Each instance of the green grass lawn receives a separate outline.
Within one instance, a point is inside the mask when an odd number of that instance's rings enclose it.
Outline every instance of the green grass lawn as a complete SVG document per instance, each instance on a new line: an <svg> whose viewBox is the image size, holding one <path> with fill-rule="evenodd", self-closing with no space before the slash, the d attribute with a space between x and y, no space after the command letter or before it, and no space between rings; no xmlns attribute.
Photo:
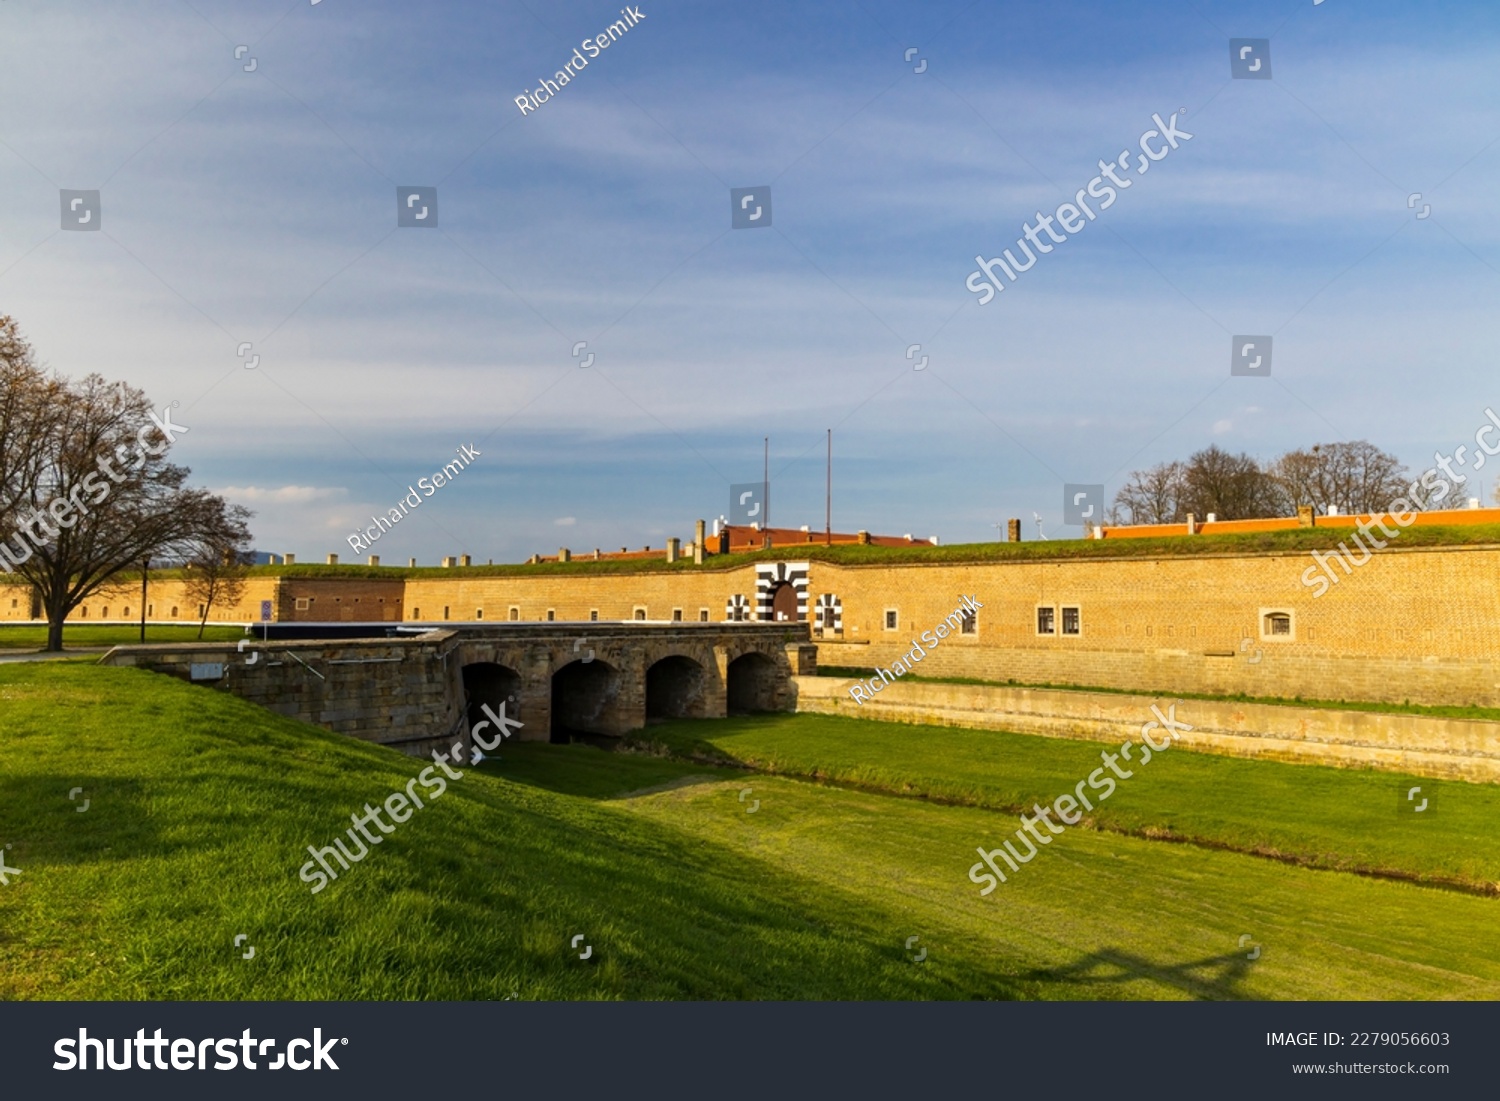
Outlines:
<svg viewBox="0 0 1500 1101"><path fill-rule="evenodd" d="M1173 747L1136 770L1082 825L1149 838L1170 838L1296 861L1313 867L1381 872L1481 891L1500 890L1500 786L1426 779L1372 770L1352 770L1211 755ZM882 792L1017 813L1071 791L1100 764L1104 744L985 730L870 722L843 717L806 714L679 722L652 728L639 736L678 755L730 761L762 771L859 785ZM1433 812L1429 818L1397 813L1403 793L1412 786L1421 786ZM1184 704L1177 717L1191 723L1191 706Z"/></svg>
<svg viewBox="0 0 1500 1101"><path fill-rule="evenodd" d="M298 876L309 844L328 845L355 812L406 786L425 762L273 715L214 690L135 670L64 664L0 666L0 848L21 873L0 889L0 997L109 999L1204 998L1500 998L1500 942L1477 931L1495 927L1500 900L1095 830L1071 829L987 898L966 877L977 844L993 847L1017 825L991 796L1009 788L1052 795L1048 767L1075 778L1077 760L1029 758L1053 750L1098 748L1017 736L960 760L932 745L929 729L808 716L666 724L650 732L684 749L714 746L743 760L792 759L799 741L825 774L869 760L865 790L675 758L574 746L510 745L457 781L316 896ZM1240 769L1211 793L1177 794L1184 816L1216 810L1223 828L1237 828L1246 808L1281 789L1265 818L1302 799L1347 797L1321 769L1225 760ZM1430 871L1447 868L1441 848L1469 843L1469 810L1444 784L1426 847L1398 836L1394 793L1386 802L1391 826L1323 825L1331 857L1376 841ZM1118 792L1119 807L1150 817L1150 802L1185 786L1186 751L1171 751ZM902 774L898 742L880 743L882 731L906 733L908 781L969 787L981 805L951 805L874 790ZM247 961L233 939L243 932L257 952ZM584 961L570 943L578 933L593 950ZM948 760L952 777L928 776Z"/></svg>
<svg viewBox="0 0 1500 1101"><path fill-rule="evenodd" d="M63 649L83 647L107 647L140 643L139 625L107 624L64 624ZM0 650L39 650L47 644L47 626L28 625L0 625ZM199 641L197 625L147 624L146 643L178 643ZM242 625L233 626L209 624L205 626L202 641L208 642L236 640L245 636Z"/></svg>

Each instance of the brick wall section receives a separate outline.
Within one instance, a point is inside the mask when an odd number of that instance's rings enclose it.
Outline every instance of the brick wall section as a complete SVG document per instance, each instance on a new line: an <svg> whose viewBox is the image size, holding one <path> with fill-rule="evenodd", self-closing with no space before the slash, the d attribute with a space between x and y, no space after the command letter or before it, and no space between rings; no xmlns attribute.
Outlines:
<svg viewBox="0 0 1500 1101"><path fill-rule="evenodd" d="M889 666L957 605L959 593L973 593L982 604L975 636L950 635L914 667L919 675L1161 691L1450 704L1496 704L1500 698L1500 547L1454 547L1383 552L1318 598L1299 579L1311 562L1306 553L1035 562L956 566L813 568L811 592L836 591L844 606L844 639L820 641L819 663L826 666ZM1035 610L1038 605L1079 607L1082 631L1077 637L1037 636ZM1290 638L1265 638L1261 630L1264 610L1287 610L1293 618ZM883 611L897 609L899 630L884 630Z"/></svg>
<svg viewBox="0 0 1500 1101"><path fill-rule="evenodd" d="M406 619L427 622L442 621L445 606L454 621L472 621L480 611L485 622L508 622L511 607L517 607L520 622L545 621L548 609L554 610L556 620L589 621L591 611L597 611L599 620L633 620L637 609L644 609L647 620L671 621L675 609L681 609L683 621L697 622L702 608L708 611L710 623L724 622L726 602L731 594L742 594L753 606L755 594L755 571L749 566L726 570L705 568L630 574L556 574L541 565L534 576L492 577L415 578L406 582Z"/></svg>
<svg viewBox="0 0 1500 1101"><path fill-rule="evenodd" d="M1336 711L1187 699L1177 703L1171 717L1194 728L1179 733L1177 746L1227 755L1384 770L1476 782L1500 782L1500 724L1370 712ZM847 694L852 681L813 677L797 679L798 711L889 721L1014 731L1056 737L1140 744L1142 724L1153 720L1152 704L1167 712L1169 697L902 682L885 687L871 703L858 704ZM1399 798L1399 784L1392 787L1393 809ZM1159 729L1151 737L1161 742Z"/></svg>
<svg viewBox="0 0 1500 1101"><path fill-rule="evenodd" d="M240 599L232 603L216 602L210 610L209 623L241 623L259 621L261 600L273 601L273 621L336 622L367 621L396 623L408 618L402 611L406 581L398 576L387 578L298 578L256 577L247 579ZM99 589L68 617L69 624L122 620L135 621L140 615L140 577L119 586ZM151 578L148 588L149 622L197 623L199 602L188 595L184 580ZM30 587L12 584L0 586L0 620L22 621L30 618ZM306 608L298 608L299 599L308 602Z"/></svg>
<svg viewBox="0 0 1500 1101"><path fill-rule="evenodd" d="M133 581L99 589L71 614L67 622L77 624L105 621L138 621L140 614L141 579L137 575ZM194 624L198 623L198 601L189 597L185 581L152 577L148 585L148 622ZM259 620L260 601L268 599L280 604L281 579L273 577L256 577L247 579L241 599L231 604L216 601L210 612L208 623L240 623ZM0 622L31 620L31 587L13 584L0 584ZM394 584L399 597L401 584L398 579ZM275 619L292 618L278 614Z"/></svg>
<svg viewBox="0 0 1500 1101"><path fill-rule="evenodd" d="M211 690L227 691L281 714L421 757L456 740L466 741L460 704L462 694L457 663L449 659L456 640L450 631L414 639L337 643L301 642L275 643L265 651L254 645L239 653L235 647L212 643L166 646L118 646L100 659L101 664L137 667L189 680L192 663L224 663L224 679L197 682Z"/></svg>
<svg viewBox="0 0 1500 1101"><path fill-rule="evenodd" d="M1500 704L1500 546L1452 547L1381 551L1318 599L1300 580L1312 561L1306 553L1261 553L956 564L842 565L811 563L809 599L832 592L843 605L843 635L818 638L820 665L887 667L958 606L961 593L973 594L982 604L976 635L950 635L915 668L920 674L1159 691L1451 704ZM748 567L609 576L539 574L534 577L414 580L407 583L408 605L426 619L448 605L454 618L482 607L487 620L517 605L524 620L540 620L551 607L559 620L586 620L594 607L603 619L628 619L639 606L653 619L667 619L678 606L689 619L702 606L719 622L730 594L754 598L755 569ZM1036 635L1036 605L1079 607L1082 632L1076 637ZM1287 638L1263 638L1263 611L1290 611L1293 631ZM897 630L883 629L887 609L897 612Z"/></svg>
<svg viewBox="0 0 1500 1101"><path fill-rule="evenodd" d="M390 578L287 578L281 580L275 619L288 622L399 622L407 618L404 614L406 582L398 576ZM258 617L258 604L250 604L250 619ZM305 600L308 606L299 610L298 603Z"/></svg>

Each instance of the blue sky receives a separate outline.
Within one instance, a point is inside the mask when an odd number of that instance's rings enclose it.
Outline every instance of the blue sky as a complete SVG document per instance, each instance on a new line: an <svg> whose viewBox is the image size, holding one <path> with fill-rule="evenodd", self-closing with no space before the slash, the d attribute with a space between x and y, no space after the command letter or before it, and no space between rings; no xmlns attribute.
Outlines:
<svg viewBox="0 0 1500 1101"><path fill-rule="evenodd" d="M825 428L834 428L834 526L963 542L996 538L995 523L1036 512L1061 537L1063 482L1103 482L1111 496L1131 470L1215 444L1265 457L1323 440L1369 438L1419 470L1472 434L1496 400L1492 354L1500 243L1488 181L1500 174L1496 8L1371 2L640 4L644 19L538 110L522 115L513 101L619 16L619 5L248 0L78 3L7 0L0 15L0 311L17 317L46 363L72 376L94 370L138 384L192 429L172 452L203 483L255 509L256 546L309 559L352 552L343 537L469 443L483 456L377 547L386 562L464 553L505 562L556 549L655 545L727 510L730 483L760 479L762 437L772 437L772 522L822 527ZM987 306L963 288L975 258L1011 246L1037 210L1053 211L1163 114L1194 136ZM1229 378L1234 334L1274 334L1272 379ZM101 190L102 232L59 232L58 188ZM770 229L730 230L729 188L768 185L774 198ZM1228 39L1270 37L1274 80L1230 80ZM438 229L396 228L397 186L438 187ZM587 370L570 353L580 340L596 358ZM251 371L236 356L245 341L261 359Z"/></svg>

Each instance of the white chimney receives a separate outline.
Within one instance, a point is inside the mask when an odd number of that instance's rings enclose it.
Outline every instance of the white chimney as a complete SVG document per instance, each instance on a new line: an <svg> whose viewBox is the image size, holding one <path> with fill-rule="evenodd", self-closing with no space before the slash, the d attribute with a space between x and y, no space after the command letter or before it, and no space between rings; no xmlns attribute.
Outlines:
<svg viewBox="0 0 1500 1101"><path fill-rule="evenodd" d="M1217 518L1215 513L1209 512L1206 517L1206 523L1216 523Z"/></svg>

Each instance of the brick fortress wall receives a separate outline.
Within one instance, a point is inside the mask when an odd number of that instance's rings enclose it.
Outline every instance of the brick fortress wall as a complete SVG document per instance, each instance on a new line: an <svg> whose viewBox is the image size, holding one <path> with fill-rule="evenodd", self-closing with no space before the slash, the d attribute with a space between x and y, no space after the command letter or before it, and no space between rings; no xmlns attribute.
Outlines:
<svg viewBox="0 0 1500 1101"><path fill-rule="evenodd" d="M814 631L822 666L888 667L957 606L962 593L981 602L974 635L952 634L913 667L918 675L1175 692L1456 704L1500 703L1500 546L1441 546L1382 550L1318 599L1300 582L1311 556L1289 552L1028 560L969 564L808 565L806 603L810 620L825 603L838 630ZM601 620L672 620L675 608L690 622L707 609L710 622L724 622L729 600L741 597L753 615L757 600L757 567L664 566L659 570L630 574L565 573L543 564L523 576L482 577L455 569L451 575L409 578L255 578L235 609L216 609L213 620L254 621L261 599L275 599L278 621L441 621L508 620L513 606L520 621L587 621L595 610ZM152 581L151 598L158 615L175 600L185 622L197 611L180 597L180 582ZM0 587L0 619L26 618L26 589ZM109 601L138 615L139 588L107 596ZM1037 606L1055 608L1054 635L1037 634ZM1286 613L1286 635L1268 634L1266 614ZM1078 633L1061 634L1064 608L1078 608ZM886 630L886 612L895 612L896 628ZM106 602L103 593L88 602L98 610Z"/></svg>

